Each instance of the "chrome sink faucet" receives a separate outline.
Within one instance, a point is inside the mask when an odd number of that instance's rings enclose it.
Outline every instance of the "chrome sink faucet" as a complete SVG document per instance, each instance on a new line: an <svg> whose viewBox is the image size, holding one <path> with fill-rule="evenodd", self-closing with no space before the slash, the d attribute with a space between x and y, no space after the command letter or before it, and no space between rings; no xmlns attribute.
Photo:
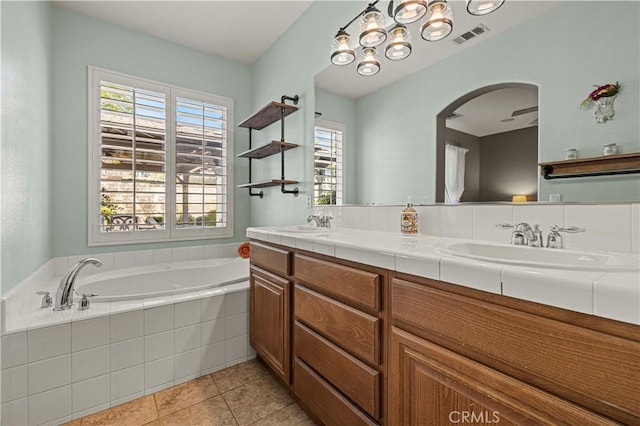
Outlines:
<svg viewBox="0 0 640 426"><path fill-rule="evenodd" d="M73 306L73 295L75 283L78 274L82 268L89 264L92 264L98 267L102 266L103 263L98 259L94 258L85 258L80 261L70 268L60 282L55 299L55 304L53 310L58 311L69 309Z"/></svg>
<svg viewBox="0 0 640 426"><path fill-rule="evenodd" d="M330 216L325 216L311 215L307 218L307 222L310 223L313 221L316 225L318 227L327 228L331 228L331 225L330 220L333 218Z"/></svg>
<svg viewBox="0 0 640 426"><path fill-rule="evenodd" d="M536 225L532 228L530 224L522 222L515 225L505 223L497 224L496 227L503 229L513 229L511 239L511 244L522 246L543 247L543 237L538 225Z"/></svg>

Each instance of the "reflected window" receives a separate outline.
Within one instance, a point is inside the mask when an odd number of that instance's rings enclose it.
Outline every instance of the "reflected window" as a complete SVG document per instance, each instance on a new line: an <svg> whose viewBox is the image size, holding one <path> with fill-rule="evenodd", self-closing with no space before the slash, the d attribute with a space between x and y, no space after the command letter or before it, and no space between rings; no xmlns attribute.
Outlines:
<svg viewBox="0 0 640 426"><path fill-rule="evenodd" d="M343 179L343 159L344 141L346 130L346 125L339 123L331 122L323 120L316 120L314 130L314 205L342 205L343 201L344 184Z"/></svg>

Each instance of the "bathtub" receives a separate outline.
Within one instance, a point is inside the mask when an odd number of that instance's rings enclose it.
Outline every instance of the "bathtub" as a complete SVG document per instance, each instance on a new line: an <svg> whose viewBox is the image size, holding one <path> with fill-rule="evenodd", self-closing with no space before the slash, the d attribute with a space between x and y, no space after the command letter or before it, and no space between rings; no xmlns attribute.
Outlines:
<svg viewBox="0 0 640 426"><path fill-rule="evenodd" d="M201 290L228 285L249 280L249 260L236 257L159 264L123 269L102 273L95 273L80 282L76 289L79 294L94 294L92 301L99 302L138 299L145 299Z"/></svg>
<svg viewBox="0 0 640 426"><path fill-rule="evenodd" d="M41 297L34 293L43 289L55 293L65 271L77 261L79 257L51 259L17 288L2 310L10 318L1 334L2 358L2 424L61 424L118 405L255 358L256 352L250 347L249 328L249 261L235 256L237 247L236 243L216 246L214 251L208 246L190 248L194 258L188 261L168 262L131 267L135 259L166 258L167 250L132 252L128 266L110 270L123 256L119 253L103 253L96 256L104 262L105 268L84 268L76 283L76 290L82 294L96 294L87 310L79 310L78 297L72 309L61 311L40 308ZM171 250L169 258L183 258L187 249L181 247ZM221 256L197 260L197 253L207 253ZM56 373L27 375L28 370ZM10 385L6 390L5 378Z"/></svg>

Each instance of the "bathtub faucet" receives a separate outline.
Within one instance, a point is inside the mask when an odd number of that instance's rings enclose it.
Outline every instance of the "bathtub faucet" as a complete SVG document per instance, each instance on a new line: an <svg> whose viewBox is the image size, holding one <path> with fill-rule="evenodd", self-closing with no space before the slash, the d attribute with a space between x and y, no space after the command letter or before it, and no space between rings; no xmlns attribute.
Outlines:
<svg viewBox="0 0 640 426"><path fill-rule="evenodd" d="M98 267L102 266L103 263L98 259L94 258L85 258L77 263L67 271L60 283L55 298L55 306L53 310L58 311L69 309L73 306L73 295L75 283L78 274L82 268L89 264L92 264Z"/></svg>

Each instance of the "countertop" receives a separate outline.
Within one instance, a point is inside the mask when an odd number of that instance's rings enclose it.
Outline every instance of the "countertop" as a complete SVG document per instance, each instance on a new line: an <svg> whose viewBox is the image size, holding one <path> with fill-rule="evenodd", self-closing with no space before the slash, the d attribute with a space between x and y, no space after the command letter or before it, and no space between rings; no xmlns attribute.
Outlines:
<svg viewBox="0 0 640 426"><path fill-rule="evenodd" d="M425 235L407 236L402 234L345 228L324 230L318 227L318 233L296 232L296 226L287 227L248 227L246 234L248 238L277 244L395 271L447 282L480 290L625 322L640 325L640 271L622 272L587 271L580 270L523 266L474 260L443 253L440 248L455 243L483 241L437 237ZM624 253L624 255L639 259L640 255ZM558 250L563 249L532 248L530 250Z"/></svg>

